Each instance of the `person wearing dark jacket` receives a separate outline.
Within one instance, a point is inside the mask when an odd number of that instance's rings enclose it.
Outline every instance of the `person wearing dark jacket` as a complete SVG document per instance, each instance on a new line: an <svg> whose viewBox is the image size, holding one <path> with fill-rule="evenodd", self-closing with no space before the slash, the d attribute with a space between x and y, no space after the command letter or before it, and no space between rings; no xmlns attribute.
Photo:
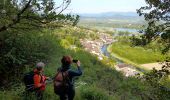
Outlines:
<svg viewBox="0 0 170 100"><path fill-rule="evenodd" d="M80 66L80 62L78 59L75 63L74 61L75 64L76 62L77 68L76 70L72 70L71 67L71 65L73 61L71 56L63 56L62 60L61 58L62 67L60 68L59 68L54 81L54 84L57 84L55 80L59 80L58 79L60 80L62 76L63 80L64 80L64 76L66 79L66 77L68 78L67 83L68 83L68 87L67 89L62 91L63 92L57 93L55 91L56 94L60 96L60 100L73 100L75 95L75 92L74 79L76 76L80 76L82 75L82 71ZM59 73L60 71L61 73L61 74ZM54 88L55 90L55 85Z"/></svg>

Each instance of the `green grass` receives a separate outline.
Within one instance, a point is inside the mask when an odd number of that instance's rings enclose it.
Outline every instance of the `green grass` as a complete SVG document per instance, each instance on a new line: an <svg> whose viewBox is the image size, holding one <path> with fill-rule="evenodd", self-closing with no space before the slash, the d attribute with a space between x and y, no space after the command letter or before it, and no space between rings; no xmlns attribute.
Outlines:
<svg viewBox="0 0 170 100"><path fill-rule="evenodd" d="M63 55L71 55L72 57L80 60L83 71L83 75L77 79L76 80L76 93L75 100L148 100L148 96L153 93L152 92L152 87L145 83L146 82L141 82L140 80L132 77L133 78L126 78L119 72L110 67L114 65L114 62L112 62L108 59L106 57L103 61L99 61L96 56L93 55L85 51L84 50L81 46L79 46L79 40L77 44L76 42L72 40L76 40L76 36L74 36L70 37L71 34L75 34L71 32L69 36L67 32L55 32L55 34L58 38L57 42L58 43L56 47L55 52L52 56L51 54L51 61L50 59L45 69L45 75L52 77L55 75L57 68L61 66L61 64L60 59L61 59ZM18 86L13 86L11 90L8 90L0 91L0 96L1 100L22 100L26 97L23 95L24 91L24 85L22 84ZM47 100L59 100L58 96L54 94L53 88L53 84L51 83L52 84L48 84L46 89L44 93L44 99ZM67 45L69 44L64 44L60 45L60 42L64 39L71 45L75 45L79 47L74 50L70 49ZM33 93L28 100L35 100L35 96ZM59 34L61 35L60 33L64 36L58 37ZM71 39L67 40L66 40L67 36ZM74 65L72 68L75 69ZM167 100L169 99L168 97Z"/></svg>
<svg viewBox="0 0 170 100"><path fill-rule="evenodd" d="M150 49L145 49L141 47L132 47L127 44L126 46L126 44L118 43L113 43L111 47L110 46L110 51L115 54L119 56L127 59L135 63L140 64L151 63L159 61L163 61L165 58L165 56L161 54L161 52L154 51Z"/></svg>

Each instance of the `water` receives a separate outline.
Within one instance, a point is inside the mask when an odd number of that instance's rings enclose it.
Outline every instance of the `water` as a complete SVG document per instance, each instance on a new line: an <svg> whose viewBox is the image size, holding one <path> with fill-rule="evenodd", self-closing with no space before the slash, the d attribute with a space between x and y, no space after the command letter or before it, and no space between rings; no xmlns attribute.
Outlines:
<svg viewBox="0 0 170 100"><path fill-rule="evenodd" d="M110 54L107 50L107 48L109 44L104 44L101 49L101 50L103 54L104 55L110 58L111 59L115 60L117 63L117 64L124 63L123 61L115 57L110 55Z"/></svg>
<svg viewBox="0 0 170 100"><path fill-rule="evenodd" d="M135 29L125 28L113 28L114 30L119 31L127 32L134 33L139 33L139 30Z"/></svg>
<svg viewBox="0 0 170 100"><path fill-rule="evenodd" d="M139 71L144 72L146 71L140 68L136 67L135 67L129 64L127 64L121 60L117 58L113 55L109 55L111 54L107 51L107 47L111 44L104 44L101 49L101 50L103 54L104 55L111 59L115 60L117 64L124 64L129 65L127 67L138 70Z"/></svg>

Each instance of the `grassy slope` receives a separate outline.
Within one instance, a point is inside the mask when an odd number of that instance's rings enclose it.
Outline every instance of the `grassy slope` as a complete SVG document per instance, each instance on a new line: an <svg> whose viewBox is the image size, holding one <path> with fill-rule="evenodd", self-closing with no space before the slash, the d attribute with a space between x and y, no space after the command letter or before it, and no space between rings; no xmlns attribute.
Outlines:
<svg viewBox="0 0 170 100"><path fill-rule="evenodd" d="M83 74L76 82L76 95L75 100L140 100L145 99L143 100L148 100L147 96L152 96L152 90L149 86L144 83L146 82L141 82L137 79L133 78L127 78L123 77L121 73L118 72L111 68L110 69L110 64L108 65L109 60L107 59L106 59L102 61L98 61L96 57L86 52L80 47L74 50L69 49L68 46L68 42L72 45L70 41L72 41L75 39L68 41L66 40L61 47L61 42L65 37L69 36L67 32L66 33L62 31L62 36L61 34L59 35L63 38L59 38L60 43L57 43L58 47L57 45L56 53L50 57L52 58L51 62L50 60L48 65L45 69L45 74L50 77L54 76L55 73L57 68L61 66L60 59L61 59L63 55L70 55L77 59L81 61L83 69ZM1 100L20 100L24 98L23 91L24 93L24 87L22 84L19 88L19 86L13 86L16 87L9 91L2 91L0 92L0 96ZM45 100L60 100L57 98L59 97L54 94L53 89L53 85L48 83L46 91L44 92ZM57 37L60 32L61 31L57 31ZM72 38L74 38L73 34L74 32L74 30L72 34L71 32ZM30 100L34 100L34 96L33 98L29 99ZM76 36L79 38L79 35ZM77 42L76 45L78 44Z"/></svg>
<svg viewBox="0 0 170 100"><path fill-rule="evenodd" d="M77 52L70 50L65 50L61 47L60 50L56 51L56 55L54 55L54 58L46 68L45 73L49 76L54 76L54 74L56 70L60 65L60 60L62 56L62 55L66 55L68 54L78 59L82 62L83 72L83 76L82 76L77 80L76 84L77 84L75 100L119 100L126 97L129 100L133 99L137 100L141 100L139 95L134 95L134 94L130 92L133 91L133 86L137 86L141 90L144 88L139 86L145 86L137 80L135 79L126 79L118 72L110 68L105 64L97 60L97 58L88 53L81 50L78 50ZM22 96L23 90L24 92L24 87L20 87L17 89L12 90L14 91L8 91L2 92L0 96L1 100L16 100L16 99L20 100L24 98L24 96ZM54 94L53 90L53 86L52 84L48 84L44 96L45 94L45 100L59 100L57 96ZM30 100L34 100L34 96L29 99ZM83 83L87 83L85 85L81 84Z"/></svg>

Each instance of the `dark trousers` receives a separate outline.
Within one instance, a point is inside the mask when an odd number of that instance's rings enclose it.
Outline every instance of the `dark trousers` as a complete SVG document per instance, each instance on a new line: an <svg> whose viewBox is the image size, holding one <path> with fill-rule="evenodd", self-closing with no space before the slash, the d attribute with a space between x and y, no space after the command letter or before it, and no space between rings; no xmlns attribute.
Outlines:
<svg viewBox="0 0 170 100"><path fill-rule="evenodd" d="M71 89L67 89L69 90L64 93L60 94L59 93L60 99L61 100L73 100L75 95L75 89L73 88L69 88Z"/></svg>
<svg viewBox="0 0 170 100"><path fill-rule="evenodd" d="M43 100L43 91L36 91L36 94L37 100Z"/></svg>

